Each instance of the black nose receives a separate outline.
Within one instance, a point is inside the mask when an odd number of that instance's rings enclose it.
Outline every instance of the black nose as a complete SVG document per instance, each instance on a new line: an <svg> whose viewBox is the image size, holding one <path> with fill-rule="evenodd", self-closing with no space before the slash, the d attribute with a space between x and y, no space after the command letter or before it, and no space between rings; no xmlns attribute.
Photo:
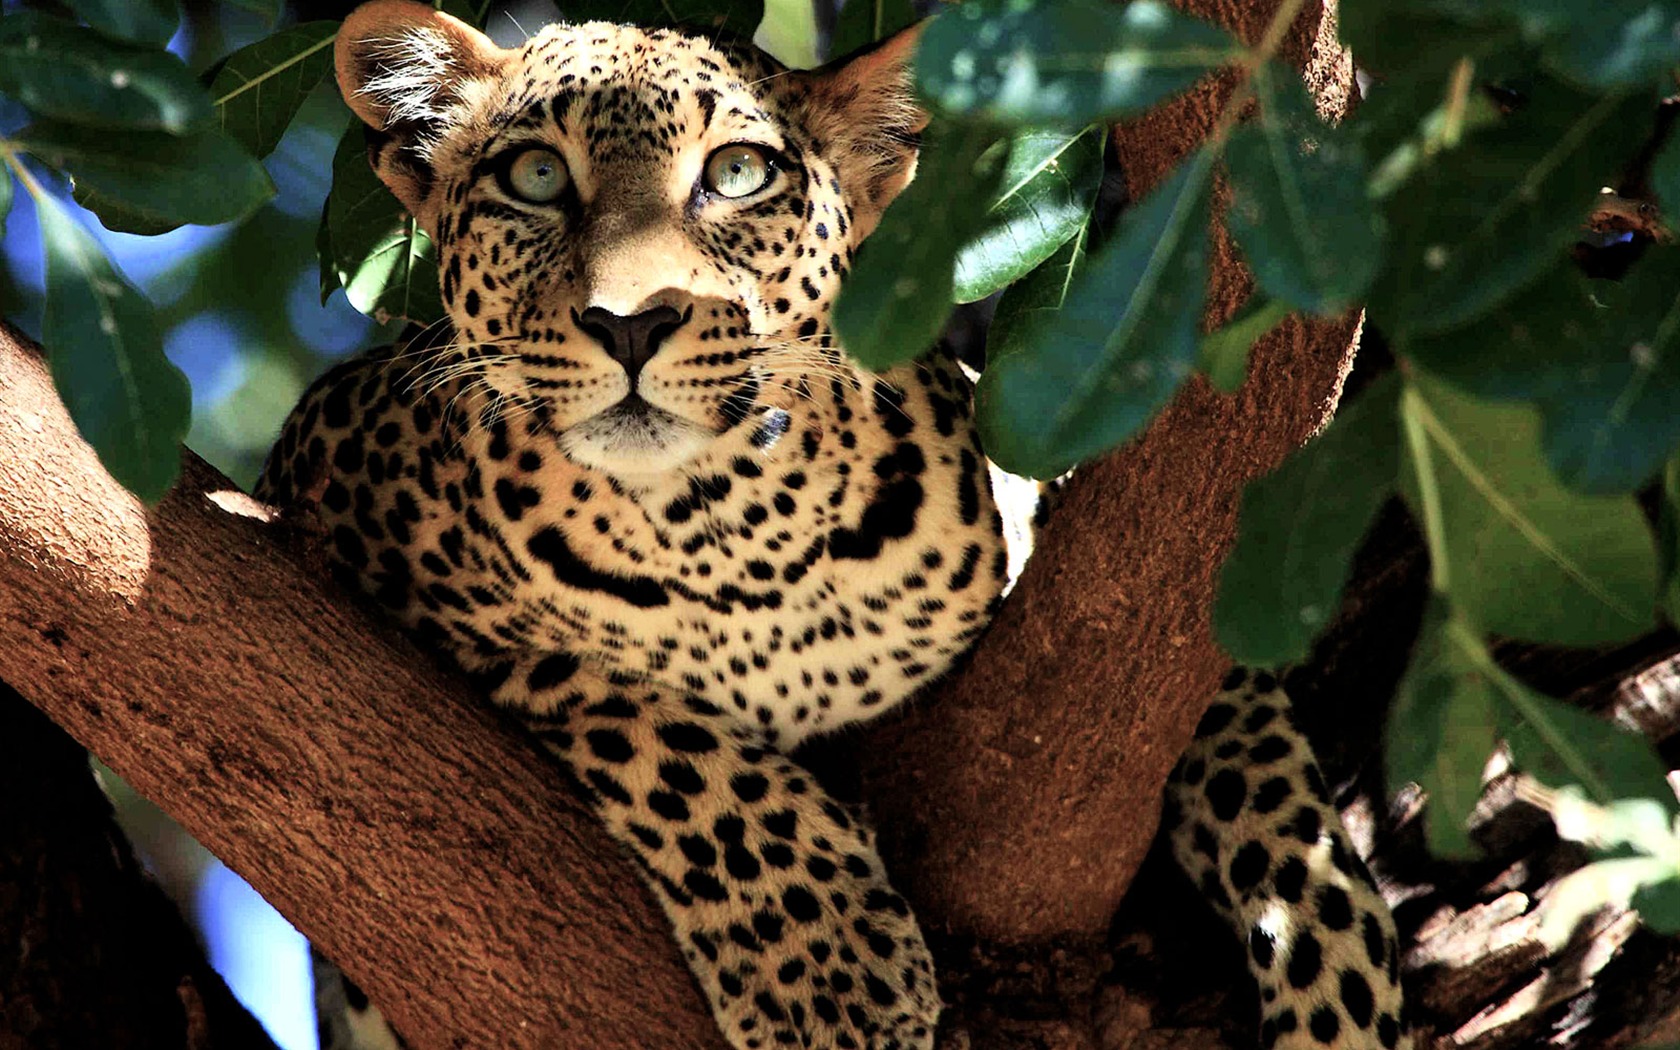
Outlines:
<svg viewBox="0 0 1680 1050"><path fill-rule="evenodd" d="M574 311L573 318L578 327L601 344L611 357L623 365L632 381L657 351L661 343L688 320L688 315L668 306L660 306L627 317L615 314L601 307L590 307L580 315Z"/></svg>

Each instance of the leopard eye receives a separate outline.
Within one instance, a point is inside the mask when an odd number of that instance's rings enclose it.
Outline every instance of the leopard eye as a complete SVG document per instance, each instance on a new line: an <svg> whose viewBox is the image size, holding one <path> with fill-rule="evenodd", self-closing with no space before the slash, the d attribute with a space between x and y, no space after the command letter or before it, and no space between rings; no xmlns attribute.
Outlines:
<svg viewBox="0 0 1680 1050"><path fill-rule="evenodd" d="M552 203L563 194L569 184L569 174L561 157L555 151L542 147L530 147L519 153L506 170L506 188L519 199L536 204Z"/></svg>
<svg viewBox="0 0 1680 1050"><path fill-rule="evenodd" d="M704 179L707 190L721 197L734 199L744 197L763 189L772 178L772 166L764 151L750 145L732 144L721 148L711 155L705 167Z"/></svg>

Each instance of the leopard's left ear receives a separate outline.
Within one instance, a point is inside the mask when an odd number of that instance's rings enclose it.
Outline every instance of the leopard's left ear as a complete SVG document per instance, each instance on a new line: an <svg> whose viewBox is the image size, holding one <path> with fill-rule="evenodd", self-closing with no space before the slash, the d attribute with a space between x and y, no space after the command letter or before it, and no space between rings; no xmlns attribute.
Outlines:
<svg viewBox="0 0 1680 1050"><path fill-rule="evenodd" d="M838 167L840 178L859 208L859 224L866 232L889 203L913 178L921 134L929 118L914 95L912 61L924 21L903 30L871 47L803 75L809 88L808 122L821 139L821 152Z"/></svg>
<svg viewBox="0 0 1680 1050"><path fill-rule="evenodd" d="M434 184L431 150L444 127L464 114L491 85L511 56L474 28L426 4L407 0L376 0L356 8L340 27L335 46L336 75L345 101L369 129L369 158L376 172L415 217L430 230Z"/></svg>

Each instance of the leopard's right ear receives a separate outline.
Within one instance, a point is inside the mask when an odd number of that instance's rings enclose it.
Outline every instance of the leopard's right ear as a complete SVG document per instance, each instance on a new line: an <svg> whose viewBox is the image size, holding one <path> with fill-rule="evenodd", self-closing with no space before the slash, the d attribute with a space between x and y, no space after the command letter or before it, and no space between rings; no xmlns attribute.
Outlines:
<svg viewBox="0 0 1680 1050"><path fill-rule="evenodd" d="M433 150L443 128L462 117L487 93L510 56L473 27L426 4L409 0L375 0L356 9L342 24L335 43L336 75L344 100L369 129L369 159L378 175L416 218L430 231L435 211L431 198L434 189Z"/></svg>

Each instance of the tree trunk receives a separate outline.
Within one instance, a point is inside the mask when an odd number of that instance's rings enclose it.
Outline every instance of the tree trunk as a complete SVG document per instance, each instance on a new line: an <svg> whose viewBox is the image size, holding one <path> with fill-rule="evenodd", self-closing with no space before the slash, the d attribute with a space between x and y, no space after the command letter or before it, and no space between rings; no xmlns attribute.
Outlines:
<svg viewBox="0 0 1680 1050"><path fill-rule="evenodd" d="M174 906L140 869L93 775L84 750L17 694L0 683L0 947L0 1050L71 1050L90 1047L125 1050L274 1050L262 1028L240 1007L211 968Z"/></svg>

